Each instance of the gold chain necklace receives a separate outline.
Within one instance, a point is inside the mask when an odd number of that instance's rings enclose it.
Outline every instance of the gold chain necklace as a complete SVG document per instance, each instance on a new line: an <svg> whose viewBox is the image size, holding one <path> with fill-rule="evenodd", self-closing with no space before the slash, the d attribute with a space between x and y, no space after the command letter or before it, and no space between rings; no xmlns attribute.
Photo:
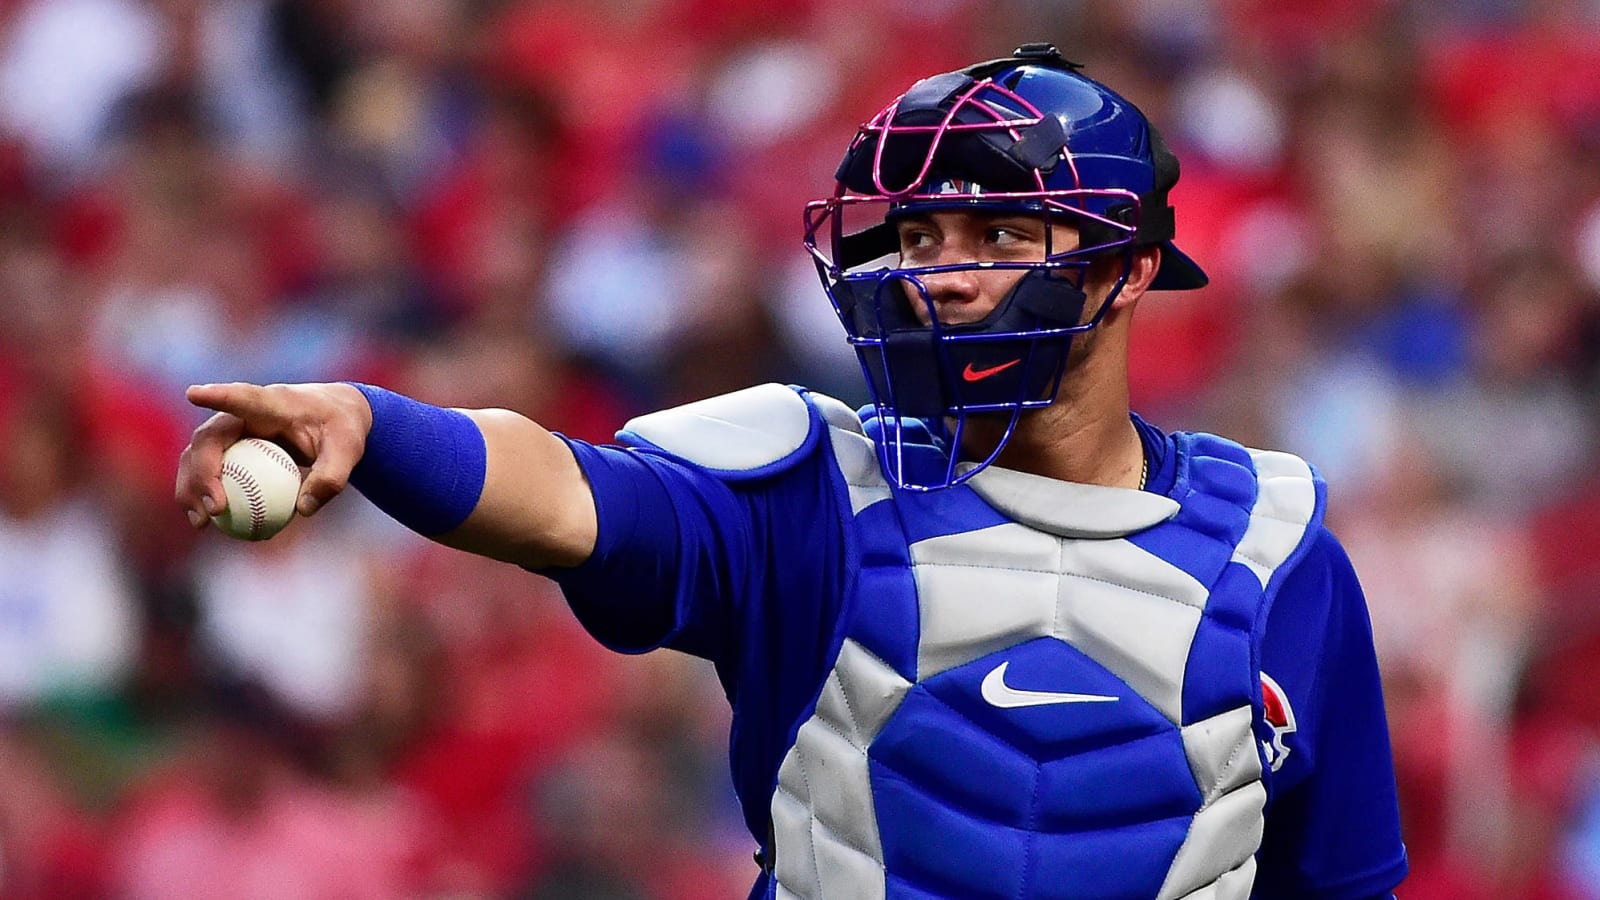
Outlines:
<svg viewBox="0 0 1600 900"><path fill-rule="evenodd" d="M1138 486L1138 490L1144 490L1146 486L1148 474L1148 455L1142 452L1141 467L1141 473Z"/></svg>

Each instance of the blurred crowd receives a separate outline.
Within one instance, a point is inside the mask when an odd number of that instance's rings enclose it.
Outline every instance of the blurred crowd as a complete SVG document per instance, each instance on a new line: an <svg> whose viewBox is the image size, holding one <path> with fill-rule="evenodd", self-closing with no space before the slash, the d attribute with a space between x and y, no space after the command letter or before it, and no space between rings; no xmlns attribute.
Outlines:
<svg viewBox="0 0 1600 900"><path fill-rule="evenodd" d="M0 898L686 898L742 896L756 870L725 769L727 713L709 666L672 653L616 657L589 641L543 578L433 546L390 523L353 493L265 545L191 531L171 498L176 455L201 415L182 399L190 382L365 379L444 405L512 407L567 435L603 442L631 414L765 381L797 382L864 403L859 372L799 242L802 203L831 190L832 171L856 125L916 78L1046 39L1147 109L1185 163L1175 196L1181 243L1213 276L1202 293L1148 297L1138 313L1135 406L1166 428L1205 428L1310 457L1330 480L1333 518L1368 591L1386 689L1413 873L1400 898L1600 898L1600 695L1586 680L1600 664L1600 475L1589 466L1600 427L1600 4L1592 0L102 0L0 0Z"/></svg>

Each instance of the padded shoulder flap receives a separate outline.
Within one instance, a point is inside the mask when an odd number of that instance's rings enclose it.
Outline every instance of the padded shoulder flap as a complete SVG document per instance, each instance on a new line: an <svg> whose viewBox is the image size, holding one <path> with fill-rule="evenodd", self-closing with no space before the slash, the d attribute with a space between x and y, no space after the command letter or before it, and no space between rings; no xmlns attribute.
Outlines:
<svg viewBox="0 0 1600 900"><path fill-rule="evenodd" d="M837 401L773 382L633 418L617 434L618 441L630 447L656 450L685 461L727 480L749 480L779 473L814 450L828 425L822 416L830 403L842 407Z"/></svg>

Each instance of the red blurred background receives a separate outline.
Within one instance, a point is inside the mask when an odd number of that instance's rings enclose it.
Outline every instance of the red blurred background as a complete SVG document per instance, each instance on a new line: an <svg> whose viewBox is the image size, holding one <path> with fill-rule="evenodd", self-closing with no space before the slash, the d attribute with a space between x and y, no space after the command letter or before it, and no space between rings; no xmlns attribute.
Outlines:
<svg viewBox="0 0 1600 900"><path fill-rule="evenodd" d="M547 0L0 0L0 898L685 898L742 896L755 870L725 770L725 708L708 666L680 656L612 657L587 640L547 581L421 542L351 496L264 546L191 533L170 497L176 454L200 416L181 399L189 382L363 379L453 406L509 406L572 436L604 441L630 414L764 381L802 382L860 404L860 376L798 242L802 203L822 194L854 126L916 78L1047 39L1147 109L1185 162L1177 191L1180 243L1211 271L1211 288L1143 303L1135 353L1136 405L1167 428L1200 427L1309 456L1331 481L1333 521L1366 584L1383 665L1413 874L1401 898L1600 898L1600 697L1587 680L1600 658L1600 479L1591 469L1600 410L1600 4L1588 0Z"/></svg>

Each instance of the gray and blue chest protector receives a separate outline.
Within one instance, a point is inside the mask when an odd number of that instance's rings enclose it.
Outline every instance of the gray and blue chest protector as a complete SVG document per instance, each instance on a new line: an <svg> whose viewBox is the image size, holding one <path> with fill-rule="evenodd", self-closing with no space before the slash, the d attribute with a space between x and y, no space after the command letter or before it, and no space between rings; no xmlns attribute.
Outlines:
<svg viewBox="0 0 1600 900"><path fill-rule="evenodd" d="M1170 495L1062 482L991 466L960 486L932 492L901 490L886 482L870 436L877 427L835 400L769 385L639 419L627 433L636 444L664 448L713 472L751 474L780 467L810 444L811 406L825 419L828 448L848 488L855 559L836 655L779 766L772 796L769 896L815 898L916 897L1243 900L1251 893L1267 798L1261 745L1272 737L1262 715L1260 659L1263 629L1279 583L1314 538L1322 518L1324 487L1305 462L1289 454L1254 451L1213 435L1177 434L1176 483ZM944 466L935 447L905 448Z"/></svg>
<svg viewBox="0 0 1600 900"><path fill-rule="evenodd" d="M1266 801L1260 745L1260 640L1279 574L1298 558L1321 522L1323 490L1307 464L1289 454L1253 451L1210 435L1178 434L1178 480L1171 499L1144 492L1064 483L998 468L982 472L966 485L930 494L890 489L869 439L848 410L826 408L834 454L848 483L862 560L838 657L782 763L772 802L775 897L1247 898L1251 890Z"/></svg>

